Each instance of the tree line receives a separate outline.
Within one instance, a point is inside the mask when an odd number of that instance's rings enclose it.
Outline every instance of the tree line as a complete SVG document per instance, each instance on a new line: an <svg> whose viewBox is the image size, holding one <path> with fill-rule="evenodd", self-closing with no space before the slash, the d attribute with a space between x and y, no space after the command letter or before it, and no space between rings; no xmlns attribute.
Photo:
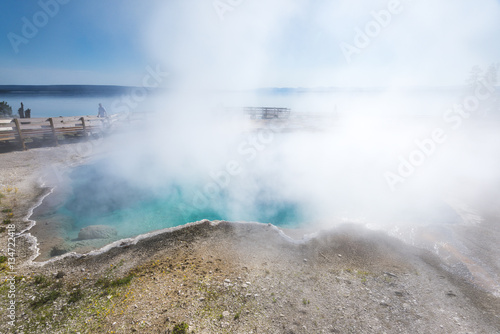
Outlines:
<svg viewBox="0 0 500 334"><path fill-rule="evenodd" d="M2 101L1 103L0 101L0 117L15 117L17 116L13 116L12 108L6 101ZM21 106L18 110L18 114L19 118L31 118L31 109L29 108L25 110L24 105L21 101Z"/></svg>

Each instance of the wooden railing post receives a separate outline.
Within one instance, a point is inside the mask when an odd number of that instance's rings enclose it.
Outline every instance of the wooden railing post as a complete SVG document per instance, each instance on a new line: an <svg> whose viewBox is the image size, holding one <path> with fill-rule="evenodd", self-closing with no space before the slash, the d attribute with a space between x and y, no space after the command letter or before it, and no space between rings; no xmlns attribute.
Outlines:
<svg viewBox="0 0 500 334"><path fill-rule="evenodd" d="M51 127L53 137L55 145L56 146L58 146L58 141L54 125L53 118L50 118L48 119Z"/></svg>
<svg viewBox="0 0 500 334"><path fill-rule="evenodd" d="M26 146L25 145L24 138L21 129L20 123L18 119L16 117L14 120L16 127L17 132L19 140L20 143L23 150L27 150Z"/></svg>
<svg viewBox="0 0 500 334"><path fill-rule="evenodd" d="M84 117L81 117L80 119L82 124L83 132L84 136L87 141L89 140L89 134L87 134L86 125Z"/></svg>

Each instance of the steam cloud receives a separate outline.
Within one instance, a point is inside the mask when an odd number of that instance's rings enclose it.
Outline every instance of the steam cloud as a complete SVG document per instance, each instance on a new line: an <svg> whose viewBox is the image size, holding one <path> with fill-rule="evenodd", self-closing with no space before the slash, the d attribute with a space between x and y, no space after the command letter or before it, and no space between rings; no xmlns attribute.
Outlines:
<svg viewBox="0 0 500 334"><path fill-rule="evenodd" d="M499 2L487 0L466 4L453 1L364 1L353 4L347 1L320 1L314 2L278 0L228 2L222 15L210 0L193 6L182 0L161 4L145 30L146 46L154 61L170 72L168 88L156 107L158 112L147 131L112 142L114 153L108 157L109 171L144 190L161 193L167 184L185 184L186 210L208 205L224 211L228 221L254 217L264 201L278 203L268 210L284 210L299 204L306 222L327 226L343 220L384 223L429 223L454 220L454 215L444 201L453 196L484 196L483 189L500 184L500 159L491 153L500 150L497 127L498 115L498 95L493 80L483 81L462 94L455 90L431 90L432 86L461 86L469 76L470 69L478 63L484 68L498 59L499 52L486 43L499 30L498 17L500 10ZM273 100L248 90L266 87L385 87L376 91L290 94L281 99L283 106L306 113L339 111L333 125L320 131L289 131L278 122L263 125L259 131L249 131L249 122L237 112L227 112L225 107L263 106ZM395 4L401 8L349 65L340 47L342 43L353 43L359 27L362 32L375 15ZM468 111L465 105L468 97L477 98L479 105ZM399 89L406 86L426 87L418 92ZM458 103L463 113L449 113ZM474 88L484 94L478 98ZM484 117L484 110L490 110L488 117Z"/></svg>

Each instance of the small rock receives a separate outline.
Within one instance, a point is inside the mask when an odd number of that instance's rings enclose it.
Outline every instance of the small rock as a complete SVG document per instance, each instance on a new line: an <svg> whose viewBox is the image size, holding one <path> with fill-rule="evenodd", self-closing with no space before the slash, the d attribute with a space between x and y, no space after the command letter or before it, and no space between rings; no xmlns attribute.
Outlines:
<svg viewBox="0 0 500 334"><path fill-rule="evenodd" d="M309 260L305 259L302 261L306 262Z"/></svg>
<svg viewBox="0 0 500 334"><path fill-rule="evenodd" d="M243 287L241 288L247 288L248 286L248 285L244 283L245 284L240 285Z"/></svg>
<svg viewBox="0 0 500 334"><path fill-rule="evenodd" d="M395 291L395 293L394 291L395 295L400 297L403 296L403 292L399 291Z"/></svg>
<svg viewBox="0 0 500 334"><path fill-rule="evenodd" d="M64 277L65 275L65 274L63 271L59 271L55 276L56 279L60 279Z"/></svg>
<svg viewBox="0 0 500 334"><path fill-rule="evenodd" d="M244 282L248 285L251 285L251 283L249 282Z"/></svg>
<svg viewBox="0 0 500 334"><path fill-rule="evenodd" d="M229 317L230 314L229 311L224 311L222 314L223 317Z"/></svg>
<svg viewBox="0 0 500 334"><path fill-rule="evenodd" d="M342 257L342 255L340 254L338 254L338 257Z"/></svg>
<svg viewBox="0 0 500 334"><path fill-rule="evenodd" d="M225 279L224 282L228 283L232 282L228 279Z"/></svg>

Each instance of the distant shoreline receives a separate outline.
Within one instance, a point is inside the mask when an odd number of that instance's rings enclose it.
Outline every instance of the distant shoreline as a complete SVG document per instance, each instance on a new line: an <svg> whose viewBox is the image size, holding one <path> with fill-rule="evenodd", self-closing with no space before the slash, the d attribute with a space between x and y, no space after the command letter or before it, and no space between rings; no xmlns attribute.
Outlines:
<svg viewBox="0 0 500 334"><path fill-rule="evenodd" d="M31 95L54 96L88 95L89 96L109 96L127 94L136 89L144 89L142 87L111 85L0 85L0 95ZM394 91L404 93L447 92L458 92L463 91L466 86L460 86L421 87L413 86L415 87L308 87L265 87L240 91L224 90L209 91L213 93L244 92L252 92L264 94L289 94L312 93L368 92L376 93L379 92ZM148 88L148 90L157 90L158 88Z"/></svg>
<svg viewBox="0 0 500 334"><path fill-rule="evenodd" d="M0 95L12 95L10 96L27 95L54 96L72 96L76 95L81 96L110 96L126 94L138 87L105 85L0 85Z"/></svg>

